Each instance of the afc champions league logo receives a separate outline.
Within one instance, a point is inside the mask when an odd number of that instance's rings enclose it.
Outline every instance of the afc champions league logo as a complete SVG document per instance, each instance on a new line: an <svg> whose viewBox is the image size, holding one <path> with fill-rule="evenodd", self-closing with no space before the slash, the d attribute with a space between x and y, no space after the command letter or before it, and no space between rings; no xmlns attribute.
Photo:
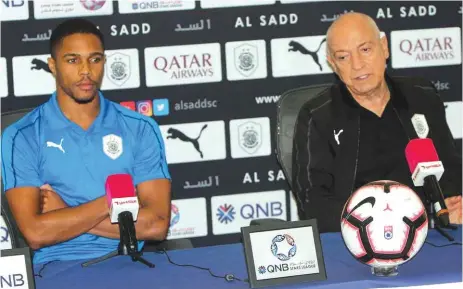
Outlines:
<svg viewBox="0 0 463 289"><path fill-rule="evenodd" d="M130 56L120 53L114 53L114 54L107 56L106 71L108 79L116 85L121 86L129 79L130 75Z"/></svg>
<svg viewBox="0 0 463 289"><path fill-rule="evenodd" d="M178 207L176 205L172 204L171 205L171 216L170 227L171 227L178 223L179 221L180 216Z"/></svg>
<svg viewBox="0 0 463 289"><path fill-rule="evenodd" d="M281 261L286 261L296 255L296 245L294 240L291 236L287 234L283 234L283 235L279 234L273 238L271 246L271 253ZM282 242L285 241L290 247L290 248L286 255L285 253L280 253L278 249L278 244Z"/></svg>
<svg viewBox="0 0 463 289"><path fill-rule="evenodd" d="M106 2L106 0L80 0L80 2L85 9L93 11L98 10L103 7Z"/></svg>
<svg viewBox="0 0 463 289"><path fill-rule="evenodd" d="M116 159L122 154L123 150L122 142L122 138L118 136L113 134L110 134L103 137L103 150L105 154L109 157L114 160Z"/></svg>
<svg viewBox="0 0 463 289"><path fill-rule="evenodd" d="M258 66L258 60L257 47L249 44L244 44L239 46L234 49L235 62L235 66L238 72L244 76L247 77L251 76L256 70Z"/></svg>
<svg viewBox="0 0 463 289"><path fill-rule="evenodd" d="M242 149L249 154L254 154L259 149L262 144L262 129L261 125L255 122L250 121L240 125L238 128L239 144Z"/></svg>

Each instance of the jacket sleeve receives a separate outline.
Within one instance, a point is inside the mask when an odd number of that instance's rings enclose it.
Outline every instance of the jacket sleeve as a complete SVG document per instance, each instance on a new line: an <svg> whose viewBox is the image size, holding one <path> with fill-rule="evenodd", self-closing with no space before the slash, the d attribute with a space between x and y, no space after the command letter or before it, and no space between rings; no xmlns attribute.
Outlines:
<svg viewBox="0 0 463 289"><path fill-rule="evenodd" d="M437 95L436 103L434 107L434 112L436 117L434 121L435 123L433 131L433 139L439 156L443 164L445 170L440 181L441 187L444 197L448 197L458 195L462 195L462 156L458 151L455 142L448 125L446 117L445 107L439 96Z"/></svg>
<svg viewBox="0 0 463 289"><path fill-rule="evenodd" d="M299 113L297 118L293 140L292 169L292 188L297 204L300 219L317 219L318 227L320 232L325 232L340 231L340 220L344 202L336 199L333 194L334 188L334 178L332 169L334 160L334 155L330 148L329 141L323 137L312 116L309 108L305 105Z"/></svg>

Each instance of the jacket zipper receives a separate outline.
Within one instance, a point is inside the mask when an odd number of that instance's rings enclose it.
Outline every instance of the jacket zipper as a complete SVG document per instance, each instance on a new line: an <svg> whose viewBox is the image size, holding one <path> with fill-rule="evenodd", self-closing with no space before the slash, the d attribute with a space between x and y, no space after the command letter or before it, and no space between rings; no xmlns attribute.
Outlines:
<svg viewBox="0 0 463 289"><path fill-rule="evenodd" d="M354 188L356 176L358 164L359 151L360 139L360 116L358 116L358 136L357 145L356 160L355 165L354 172L351 189L351 195L352 195Z"/></svg>

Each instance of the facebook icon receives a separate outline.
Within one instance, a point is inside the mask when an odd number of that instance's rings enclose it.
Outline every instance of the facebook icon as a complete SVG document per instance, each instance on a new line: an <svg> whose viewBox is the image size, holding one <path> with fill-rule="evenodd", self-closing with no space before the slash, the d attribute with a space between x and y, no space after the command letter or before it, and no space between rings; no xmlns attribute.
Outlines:
<svg viewBox="0 0 463 289"><path fill-rule="evenodd" d="M167 99L154 99L153 102L153 114L156 116L164 116L169 115L169 100Z"/></svg>

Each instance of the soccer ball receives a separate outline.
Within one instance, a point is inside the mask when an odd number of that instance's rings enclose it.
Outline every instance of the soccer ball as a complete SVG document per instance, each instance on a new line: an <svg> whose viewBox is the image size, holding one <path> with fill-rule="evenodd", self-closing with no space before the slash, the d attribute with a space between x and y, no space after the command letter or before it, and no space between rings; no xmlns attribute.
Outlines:
<svg viewBox="0 0 463 289"><path fill-rule="evenodd" d="M103 7L106 1L107 0L80 0L81 4L88 10L97 10Z"/></svg>
<svg viewBox="0 0 463 289"><path fill-rule="evenodd" d="M422 247L426 238L428 230L428 221L425 208L421 200L415 192L407 186L393 181L383 180L369 183L361 187L349 198L344 207L341 218L341 231L344 242L351 254L359 261L374 267L391 267L400 265L412 259Z"/></svg>

